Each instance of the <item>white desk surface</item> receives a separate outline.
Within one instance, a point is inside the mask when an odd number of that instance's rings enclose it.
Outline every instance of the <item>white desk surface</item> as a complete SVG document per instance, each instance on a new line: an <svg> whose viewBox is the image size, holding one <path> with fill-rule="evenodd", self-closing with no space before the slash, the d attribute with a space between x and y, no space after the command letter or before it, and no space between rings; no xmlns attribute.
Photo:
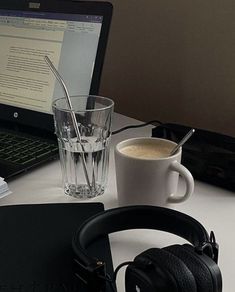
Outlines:
<svg viewBox="0 0 235 292"><path fill-rule="evenodd" d="M223 292L232 292L235 288L235 253L233 250L235 243L235 234L234 230L235 222L235 193L197 181L196 180L194 193L188 201L175 205L175 209L188 214L196 219L203 224L207 231L213 230L220 247L219 264L223 278ZM39 203L70 202L79 202L79 200L64 195L61 186L61 173L59 161L54 161L46 165L40 167L14 179L8 183L12 194L4 198L0 199L0 205ZM180 238L164 232L148 230L131 230L110 235L114 267L126 260L132 260L139 253L151 247L162 247L177 243L185 242ZM117 199L113 148L116 143L127 138L141 136L151 136L151 132L152 126L142 128L132 129L112 136L112 142L110 162L109 181L104 195L88 201L91 202L103 202L106 209L118 206ZM126 125L139 123L138 121L115 113L113 121L113 131ZM118 274L117 282L119 291L124 291L124 267ZM180 183L179 191L185 187Z"/></svg>

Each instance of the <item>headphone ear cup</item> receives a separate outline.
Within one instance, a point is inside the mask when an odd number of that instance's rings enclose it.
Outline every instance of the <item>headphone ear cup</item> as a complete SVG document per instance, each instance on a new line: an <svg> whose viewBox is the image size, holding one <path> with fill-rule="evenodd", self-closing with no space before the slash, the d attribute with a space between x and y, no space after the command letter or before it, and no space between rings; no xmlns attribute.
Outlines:
<svg viewBox="0 0 235 292"><path fill-rule="evenodd" d="M222 291L217 288L219 286L215 283L216 279L215 275L211 274L215 272L200 258L200 255L196 254L192 246L188 245L173 245L165 248L163 249L171 253L181 259L190 270L194 276L195 280L196 280L197 290L199 292L205 292L203 291L211 292L215 292ZM211 260L212 262L212 259L208 259ZM222 279L221 282L222 284Z"/></svg>
<svg viewBox="0 0 235 292"><path fill-rule="evenodd" d="M184 292L197 292L195 280L191 272L185 264L178 258L169 252L165 250L156 248L152 248L142 253L136 257L134 261L134 265L138 267L144 266L144 263L148 263L149 269L148 274L150 271L152 277L155 284L155 290L153 291L166 292L170 291L173 292L177 291ZM130 290L125 289L129 292Z"/></svg>

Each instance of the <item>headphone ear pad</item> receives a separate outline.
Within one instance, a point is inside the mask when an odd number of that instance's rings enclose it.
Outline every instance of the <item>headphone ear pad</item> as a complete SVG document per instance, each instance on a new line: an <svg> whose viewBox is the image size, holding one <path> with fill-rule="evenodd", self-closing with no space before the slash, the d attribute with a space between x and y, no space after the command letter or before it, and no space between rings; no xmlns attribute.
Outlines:
<svg viewBox="0 0 235 292"><path fill-rule="evenodd" d="M205 292L203 291L211 292L216 291L218 290L214 290L213 279L211 273L212 272L203 260L199 258L199 254L198 256L190 245L173 245L171 246L165 247L164 250L171 253L175 256L176 256L183 261L193 274L196 281L197 289L198 292Z"/></svg>
<svg viewBox="0 0 235 292"><path fill-rule="evenodd" d="M191 272L185 264L179 259L175 256L169 252L165 250L156 248L152 248L145 251L136 257L133 263L134 266L139 269L145 269L148 274L153 280L155 284L155 291L163 292L167 291L176 292L174 291L189 292L187 291L193 292L197 291L196 287L196 283L194 278ZM128 273L128 268L126 274L126 282L127 284ZM127 285L126 286L126 291L133 291L131 290L127 290ZM148 269L147 271L146 266Z"/></svg>

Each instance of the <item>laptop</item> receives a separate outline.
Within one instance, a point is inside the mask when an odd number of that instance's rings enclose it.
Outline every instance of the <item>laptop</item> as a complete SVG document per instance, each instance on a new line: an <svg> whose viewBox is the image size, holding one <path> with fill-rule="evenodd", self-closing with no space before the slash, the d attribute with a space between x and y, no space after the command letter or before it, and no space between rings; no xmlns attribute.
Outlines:
<svg viewBox="0 0 235 292"><path fill-rule="evenodd" d="M112 13L112 5L107 2L87 2L67 0L43 0L39 1L17 0L2 0L0 4L0 135L0 176L7 179L48 161L58 157L58 150L56 137L54 133L54 124L51 106L53 99L63 96L63 91L50 70L44 59L45 55L49 57L62 76L68 87L71 95L78 94L98 94L100 79L105 53Z"/></svg>

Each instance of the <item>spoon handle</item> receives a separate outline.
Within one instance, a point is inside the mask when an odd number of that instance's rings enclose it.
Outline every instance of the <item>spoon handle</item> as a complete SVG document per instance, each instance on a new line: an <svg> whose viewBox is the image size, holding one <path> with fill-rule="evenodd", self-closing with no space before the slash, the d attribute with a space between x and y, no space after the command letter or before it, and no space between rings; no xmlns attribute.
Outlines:
<svg viewBox="0 0 235 292"><path fill-rule="evenodd" d="M192 136L195 131L195 129L191 129L183 138L172 150L170 154L173 155L177 152L180 147Z"/></svg>

